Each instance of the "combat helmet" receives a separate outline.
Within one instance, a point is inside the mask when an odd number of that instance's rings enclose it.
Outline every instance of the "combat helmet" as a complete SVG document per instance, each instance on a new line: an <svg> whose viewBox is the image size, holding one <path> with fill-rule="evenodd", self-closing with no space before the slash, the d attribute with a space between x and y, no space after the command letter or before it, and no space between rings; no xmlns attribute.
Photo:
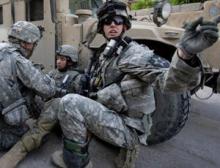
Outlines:
<svg viewBox="0 0 220 168"><path fill-rule="evenodd" d="M56 52L59 56L60 55L65 56L70 58L72 62L78 62L78 53L76 48L70 45L66 45L68 44L60 46Z"/></svg>
<svg viewBox="0 0 220 168"><path fill-rule="evenodd" d="M8 33L8 36L28 43L35 43L39 41L41 37L41 33L38 27L35 25L29 22L25 21L16 21L18 22L14 23Z"/></svg>
<svg viewBox="0 0 220 168"><path fill-rule="evenodd" d="M107 0L97 11L98 22L97 27L97 32L102 34L103 32L103 22L107 17L122 16L124 20L124 24L128 27L126 28L129 29L131 28L131 24L127 10L127 8L126 4L117 0Z"/></svg>

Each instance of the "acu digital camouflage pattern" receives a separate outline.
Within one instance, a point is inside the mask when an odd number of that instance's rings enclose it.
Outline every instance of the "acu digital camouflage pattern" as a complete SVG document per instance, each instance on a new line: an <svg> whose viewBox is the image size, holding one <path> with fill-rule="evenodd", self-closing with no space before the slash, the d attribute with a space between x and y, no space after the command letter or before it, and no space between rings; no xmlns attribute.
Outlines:
<svg viewBox="0 0 220 168"><path fill-rule="evenodd" d="M14 23L8 33L8 36L10 36L23 41L29 43L34 43L40 40L41 35L40 31L38 27L29 22L23 21L17 21L15 24Z"/></svg>
<svg viewBox="0 0 220 168"><path fill-rule="evenodd" d="M68 66L66 71L60 71L57 69L53 70L49 72L49 76L55 80L57 88L58 87L64 89L66 89L68 93L78 93L81 88L80 86L81 76L79 72L71 66ZM78 53L76 48L70 45L65 44L65 45L60 46L58 50L56 52L57 55L66 56L64 57L69 57L72 61L73 62L77 63L78 61Z"/></svg>
<svg viewBox="0 0 220 168"><path fill-rule="evenodd" d="M29 152L33 150L34 149L38 148L41 144L45 135L49 134L52 128L56 125L58 121L58 116L57 118L59 107L60 98L55 98L45 103L44 108L41 113L40 116L35 124L33 124L33 128L32 128L23 135L21 139L22 145L23 146L24 146L26 150L25 152ZM20 142L19 140L18 144Z"/></svg>
<svg viewBox="0 0 220 168"><path fill-rule="evenodd" d="M32 92L36 93L43 97L48 98L54 96L56 92L55 82L38 70L34 68L31 62L25 58L18 52L17 53L17 48L13 48L13 47L9 45L5 45L0 52L0 70L1 68L0 75L1 84L0 91L0 97L1 109L2 117L4 117L4 122L8 122L4 125L13 125L9 126L11 130L12 134L16 135L16 130L19 131L16 127L20 127L25 126L24 121L30 117L31 117L31 111L33 110L33 106L31 106L32 100ZM8 138L0 139L0 143L6 139ZM1 129L0 134L5 130ZM27 130L26 128L20 136ZM0 135L0 138L5 137ZM6 145L6 148L11 147Z"/></svg>
<svg viewBox="0 0 220 168"><path fill-rule="evenodd" d="M58 116L60 98L56 98L47 102L43 102L44 105L39 118L38 118L37 122L32 129L31 129L22 136L21 140L23 145L24 145L28 152L32 151L32 150L37 148L40 146L43 139L51 130L56 124L57 124L58 120L57 114ZM56 69L49 72L49 76L55 80L56 86L60 88L65 89L70 93L75 93L79 92L81 75L76 71L72 70L68 70L64 72L61 72ZM42 103L42 100L38 100L41 101ZM65 77L68 76L68 78Z"/></svg>
<svg viewBox="0 0 220 168"><path fill-rule="evenodd" d="M33 128L28 131L22 136L21 140L23 145L27 151L28 152L32 151L32 150L37 148L40 146L43 139L51 130L56 124L57 124L58 120L57 114L58 116L60 98L55 98L47 102L42 102L42 100L37 100L44 104L43 109L41 109L41 113L37 121L34 125ZM71 67L70 70L64 71L66 72L61 72L56 69L49 72L49 76L55 80L56 86L63 89L67 89L68 92L75 93L79 92L81 75L77 71L71 70ZM68 76L68 78L65 77Z"/></svg>
<svg viewBox="0 0 220 168"><path fill-rule="evenodd" d="M72 69L62 72L56 69L49 72L49 76L55 80L57 88L58 87L64 89L66 89L68 93L78 93L80 89L80 84L81 76L79 72L75 70L70 70Z"/></svg>
<svg viewBox="0 0 220 168"><path fill-rule="evenodd" d="M76 48L70 45L66 45L68 44L64 45L63 45L60 47L59 48L56 52L57 54L68 57L74 62L78 62L78 53Z"/></svg>
<svg viewBox="0 0 220 168"><path fill-rule="evenodd" d="M107 58L100 56L98 61L93 65L92 70L93 77L92 79L91 88L96 88L98 97L96 101L81 96L76 94L71 94L64 96L61 100L60 111L58 117L65 137L80 143L82 143L86 141L88 131L93 133L100 138L112 144L126 148L132 148L136 141L134 130L138 130L139 141L145 145L147 137L150 133L150 128L152 123L150 115L155 109L155 104L153 88L154 87L163 91L175 91L173 92L183 91L192 87L198 82L200 78L199 67L194 68L189 66L175 55L174 56L169 69L155 66L150 62L151 58L154 55L152 51L134 42L130 42L126 48L122 52L119 56L114 56ZM116 90L110 89L113 85L118 86Z"/></svg>

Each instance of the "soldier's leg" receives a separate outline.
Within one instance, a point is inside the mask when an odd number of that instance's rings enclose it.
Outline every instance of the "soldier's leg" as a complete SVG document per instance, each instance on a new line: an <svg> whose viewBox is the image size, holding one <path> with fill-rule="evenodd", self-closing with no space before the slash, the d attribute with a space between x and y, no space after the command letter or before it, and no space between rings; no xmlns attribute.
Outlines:
<svg viewBox="0 0 220 168"><path fill-rule="evenodd" d="M83 167L88 161L88 140L87 142L88 131L91 132L103 140L114 145L125 148L133 149L137 141L132 131L126 126L124 122L119 115L115 112L108 109L101 104L97 102L82 96L74 94L69 94L61 99L60 110L58 116L60 123L64 136L64 141L63 158L68 167Z"/></svg>
<svg viewBox="0 0 220 168"><path fill-rule="evenodd" d="M21 140L24 144L25 145L28 152L34 150L32 149L38 148L41 144L43 140L44 137L50 132L57 122L58 121L58 117L57 117L59 106L60 98L55 98L57 99L53 99L48 102L46 102L43 110L39 118L33 128L28 131L24 136L22 136Z"/></svg>
<svg viewBox="0 0 220 168"><path fill-rule="evenodd" d="M41 114L35 126L23 135L21 139L4 155L1 157L0 161L0 165L5 168L11 168L16 167L16 166L20 161L24 159L27 154L34 149L38 148L41 144L43 139L51 130L54 126L58 120L57 119L58 108L60 99L57 98L50 101L45 104L45 109Z"/></svg>

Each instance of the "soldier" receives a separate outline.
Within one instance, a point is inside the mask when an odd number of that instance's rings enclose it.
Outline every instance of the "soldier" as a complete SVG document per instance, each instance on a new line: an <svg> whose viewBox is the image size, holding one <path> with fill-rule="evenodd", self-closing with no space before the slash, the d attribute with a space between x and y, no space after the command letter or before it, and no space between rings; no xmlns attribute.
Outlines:
<svg viewBox="0 0 220 168"><path fill-rule="evenodd" d="M34 110L32 105L33 101L33 93L46 98L50 98L58 95L63 91L55 86L55 81L34 67L32 63L28 59L30 58L42 35L40 29L33 24L25 21L19 21L12 25L12 26L8 33L8 37L9 43L1 43L0 58L0 106L1 110L0 129L0 150L6 150L16 143L27 130L29 129Z"/></svg>
<svg viewBox="0 0 220 168"><path fill-rule="evenodd" d="M212 88L212 93L219 94L220 92L220 70L217 71L219 72L212 72L209 74L204 74L204 81L201 81L200 86L199 84L197 88L195 88L195 89L193 93L194 93L204 86L204 84L209 87Z"/></svg>
<svg viewBox="0 0 220 168"><path fill-rule="evenodd" d="M70 45L62 45L56 52L56 69L52 70L48 73L49 76L54 79L57 87L63 89L65 89L67 93L78 93L81 89L80 84L81 80L81 76L78 69L77 70L78 60L78 54L77 49L73 47ZM39 96L35 96L35 106L36 104L41 111L42 111L44 104L44 100ZM39 67L38 63L37 66Z"/></svg>
<svg viewBox="0 0 220 168"><path fill-rule="evenodd" d="M57 152L53 155L53 162L59 167L77 168L90 167L90 161L88 152L89 138L89 131L103 140L111 144L121 147L121 154L119 158L124 159L123 162L117 162L117 167L134 167L134 157L137 153L137 148L138 144L146 144L146 139L150 133L150 128L152 124L151 114L155 109L155 104L153 88L159 89L163 92L177 92L191 89L198 84L200 77L200 62L196 54L213 45L218 40L218 33L217 24L214 22L205 21L201 18L187 25L185 32L178 45L177 50L173 58L169 69L161 68L149 62L155 54L152 51L136 43L129 38L124 36L124 32L128 30L131 26L125 4L120 2L111 0L106 2L97 12L98 20L98 25L97 30L109 41L103 48L102 46L101 51L96 52L92 64L91 68L90 95L90 99L76 94L68 94L61 99L58 116L64 136L63 143L63 151Z"/></svg>
<svg viewBox="0 0 220 168"><path fill-rule="evenodd" d="M97 31L102 34L109 42L95 53L89 68L91 76L89 98L76 94L68 94L62 98L59 105L59 109L53 107L49 110L54 115L58 112L58 117L64 135L63 144L63 151L55 153L52 158L55 164L61 167L76 168L91 167L88 151L89 139L89 132L109 143L121 147L120 158L126 158L121 162L117 162L119 167L132 167L137 151L139 144L146 144L146 139L150 133L152 122L151 115L155 108L154 92L153 87L159 89L164 92L169 91L178 92L192 88L199 83L200 77L200 62L196 54L213 45L218 40L218 33L217 24L212 22L205 22L201 18L189 24L183 36L180 41L176 52L168 69L161 68L151 63L154 53L146 47L140 45L123 35L131 26L125 3L111 0L105 3L97 12L98 20L98 24ZM16 144L16 147L12 149L0 159L0 166L4 165L4 168L12 168L11 163L18 163L27 153L35 148L40 142L39 134L33 134L33 136L23 136L21 142ZM44 130L48 127L49 119L38 123L38 130ZM24 150L17 150L18 147ZM23 156L18 158L17 155Z"/></svg>
<svg viewBox="0 0 220 168"><path fill-rule="evenodd" d="M49 76L56 80L56 85L61 88L66 89L68 93L78 93L80 89L79 83L80 85L81 76L79 72L79 70L77 70L78 57L78 53L76 49L70 45L62 45L56 52L56 69L49 72Z"/></svg>
<svg viewBox="0 0 220 168"><path fill-rule="evenodd" d="M43 139L52 129L56 124L58 120L57 119L58 108L59 102L59 98L49 101L45 103L38 97L37 101L39 105L40 104L45 104L40 116L37 122L33 124L32 128L23 135L13 148L9 149L11 150L0 160L1 167L8 168L16 167L17 163L25 157L27 153L40 146ZM57 87L64 90L69 93L78 93L80 89L81 76L77 69L78 57L77 49L69 45L62 45L56 52L56 61L57 69L53 70L49 72L49 76L54 79Z"/></svg>

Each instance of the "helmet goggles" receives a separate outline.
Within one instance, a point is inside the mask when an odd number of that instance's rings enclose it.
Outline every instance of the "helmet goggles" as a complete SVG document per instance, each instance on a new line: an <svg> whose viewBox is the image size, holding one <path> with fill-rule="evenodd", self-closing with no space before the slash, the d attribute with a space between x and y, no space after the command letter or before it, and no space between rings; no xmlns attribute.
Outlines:
<svg viewBox="0 0 220 168"><path fill-rule="evenodd" d="M113 21L115 25L120 25L124 24L124 19L120 16L115 16L113 17L108 17L103 20L103 24L105 25L109 25L108 26L112 24Z"/></svg>

